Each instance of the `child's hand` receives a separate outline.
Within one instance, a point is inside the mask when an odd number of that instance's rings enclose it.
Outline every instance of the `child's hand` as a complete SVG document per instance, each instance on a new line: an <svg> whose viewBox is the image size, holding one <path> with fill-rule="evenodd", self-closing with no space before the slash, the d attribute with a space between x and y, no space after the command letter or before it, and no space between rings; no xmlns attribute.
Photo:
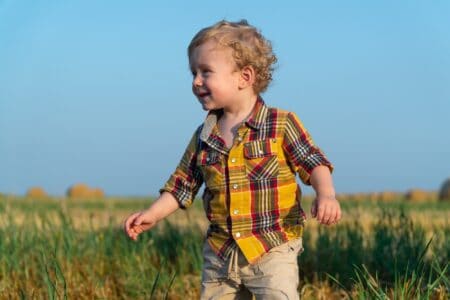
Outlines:
<svg viewBox="0 0 450 300"><path fill-rule="evenodd" d="M311 211L312 216L317 218L317 221L325 225L331 225L337 223L341 218L341 211L339 202L336 200L335 196L326 196L318 195L312 204Z"/></svg>
<svg viewBox="0 0 450 300"><path fill-rule="evenodd" d="M127 235L131 239L135 241L137 240L138 235L145 231L150 229L156 225L157 221L153 215L147 210L143 210L143 211L135 213L131 215L125 220L124 225L124 230Z"/></svg>
<svg viewBox="0 0 450 300"><path fill-rule="evenodd" d="M168 192L163 192L157 200L153 202L151 206L147 209L140 212L135 213L131 215L125 220L124 225L124 230L126 235L133 240L137 240L138 235L145 231L150 229L156 225L158 221L166 217L178 209L179 205L177 200L172 194Z"/></svg>

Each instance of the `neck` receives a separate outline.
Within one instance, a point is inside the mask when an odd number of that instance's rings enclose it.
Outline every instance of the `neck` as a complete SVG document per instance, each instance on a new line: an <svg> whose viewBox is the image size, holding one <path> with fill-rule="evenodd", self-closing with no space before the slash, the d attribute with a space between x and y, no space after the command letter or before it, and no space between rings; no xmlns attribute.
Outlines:
<svg viewBox="0 0 450 300"><path fill-rule="evenodd" d="M226 119L227 120L233 120L241 122L242 121L246 120L251 114L256 102L258 97L258 96L254 94L250 96L245 98L238 101L233 105L228 106L223 108L223 113L222 118Z"/></svg>

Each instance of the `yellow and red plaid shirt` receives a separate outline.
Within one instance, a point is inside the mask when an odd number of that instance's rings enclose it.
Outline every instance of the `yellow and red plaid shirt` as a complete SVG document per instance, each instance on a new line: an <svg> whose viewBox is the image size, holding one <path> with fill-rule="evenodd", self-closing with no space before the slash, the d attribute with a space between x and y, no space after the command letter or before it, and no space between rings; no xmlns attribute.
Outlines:
<svg viewBox="0 0 450 300"><path fill-rule="evenodd" d="M202 198L206 215L210 223L207 235L208 241L219 257L225 259L237 245L250 263L253 263L272 248L292 239L301 237L306 216L300 204L301 191L294 174L298 173L303 183L308 184L311 172L316 166L325 165L332 171L333 167L319 148L315 146L310 136L294 113L275 108L268 108L262 99L258 98L250 118L240 126L231 149L227 148L216 125L222 111L210 111L205 121L194 133L177 168L160 191L171 192L178 201L181 208L185 208L191 205L203 181L206 185Z"/></svg>

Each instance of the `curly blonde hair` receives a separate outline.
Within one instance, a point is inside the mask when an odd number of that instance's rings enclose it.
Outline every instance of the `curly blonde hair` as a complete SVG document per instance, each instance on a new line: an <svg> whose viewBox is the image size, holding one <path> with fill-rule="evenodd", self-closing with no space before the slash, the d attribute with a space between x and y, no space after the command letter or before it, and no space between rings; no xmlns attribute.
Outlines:
<svg viewBox="0 0 450 300"><path fill-rule="evenodd" d="M272 80L272 73L277 59L272 50L271 42L266 39L262 35L256 28L250 25L245 19L238 22L230 22L223 20L211 26L204 28L197 33L191 41L188 47L188 57L190 59L195 48L212 39L216 41L221 46L230 47L233 52L233 56L236 64L239 69L249 66L253 67L256 75L255 82L253 86L254 91L258 94L264 92Z"/></svg>

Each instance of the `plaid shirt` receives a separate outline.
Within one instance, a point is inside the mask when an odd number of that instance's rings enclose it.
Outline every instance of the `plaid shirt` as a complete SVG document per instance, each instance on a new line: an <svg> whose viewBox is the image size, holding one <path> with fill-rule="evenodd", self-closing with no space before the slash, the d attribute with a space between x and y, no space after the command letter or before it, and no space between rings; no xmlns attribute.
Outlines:
<svg viewBox="0 0 450 300"><path fill-rule="evenodd" d="M204 123L197 129L189 143L179 164L159 193L166 191L172 193L182 209L190 206L203 181L206 185L202 198L206 215L210 223L207 234L208 241L219 257L225 259L237 245L251 264L272 248L292 239L301 237L306 216L300 204L301 191L294 174L298 173L303 183L310 185L310 175L315 166L326 165L332 171L333 167L319 148L315 146L310 136L294 113L274 108L267 107L262 99L258 98L250 118L239 127L232 148L228 149L220 135L216 122L220 116L221 111L210 111Z"/></svg>

